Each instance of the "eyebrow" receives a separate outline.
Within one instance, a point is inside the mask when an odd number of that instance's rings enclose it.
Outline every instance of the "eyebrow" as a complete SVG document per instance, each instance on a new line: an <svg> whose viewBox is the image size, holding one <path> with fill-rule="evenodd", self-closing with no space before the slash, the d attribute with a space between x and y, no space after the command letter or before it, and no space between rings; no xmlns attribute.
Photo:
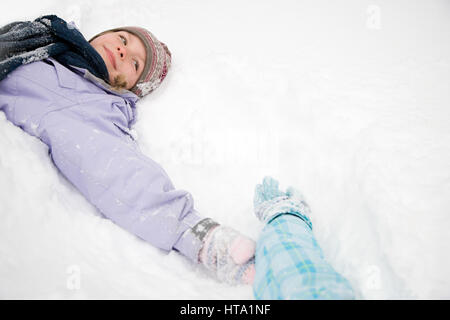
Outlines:
<svg viewBox="0 0 450 320"><path fill-rule="evenodd" d="M134 42L136 38L137 39L138 43L144 47L144 53L145 51L145 45L144 45L140 42L143 42L136 36L127 31L125 31L126 34L129 42ZM144 68L145 64L145 59L139 54L137 54L138 57L141 61L142 68Z"/></svg>

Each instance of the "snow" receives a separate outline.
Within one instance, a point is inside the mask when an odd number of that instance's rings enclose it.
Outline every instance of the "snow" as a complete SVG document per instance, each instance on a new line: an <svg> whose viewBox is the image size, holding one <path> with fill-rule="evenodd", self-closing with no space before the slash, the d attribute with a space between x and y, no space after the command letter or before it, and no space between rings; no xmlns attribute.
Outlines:
<svg viewBox="0 0 450 320"><path fill-rule="evenodd" d="M39 61L48 57L48 51L50 47L50 45L46 45L48 46L38 48L32 51L20 54L16 56L14 56L4 60L5 63L15 58L16 58L20 57L22 60L22 64L26 64L31 63L37 61Z"/></svg>
<svg viewBox="0 0 450 320"><path fill-rule="evenodd" d="M41 15L53 13L77 24L87 39L104 30L123 25L145 26L168 46L173 55L172 67L161 86L138 104L139 118L134 128L143 152L163 166L177 188L190 191L199 212L256 239L262 227L252 212L253 188L267 174L279 179L282 189L292 185L300 190L311 207L315 234L329 262L352 283L360 299L450 299L450 236L449 230L450 188L450 42L450 3L444 0L416 1L331 1L215 0L181 1L97 1L15 0L0 15L0 25L19 20L32 20ZM81 299L253 299L251 287L222 284L175 252L167 255L103 218L55 169L49 158L45 145L13 125L0 112L0 298Z"/></svg>

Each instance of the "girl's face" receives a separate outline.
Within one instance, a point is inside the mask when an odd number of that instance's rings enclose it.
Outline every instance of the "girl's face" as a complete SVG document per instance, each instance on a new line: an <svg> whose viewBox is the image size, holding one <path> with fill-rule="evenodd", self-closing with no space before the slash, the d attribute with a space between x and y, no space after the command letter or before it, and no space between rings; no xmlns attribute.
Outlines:
<svg viewBox="0 0 450 320"><path fill-rule="evenodd" d="M116 84L118 80L127 82L123 84L126 89L131 89L136 83L143 71L146 61L146 50L142 41L136 36L126 31L118 31L116 32L109 32L94 39L90 43L102 57L108 70L110 79L110 84Z"/></svg>

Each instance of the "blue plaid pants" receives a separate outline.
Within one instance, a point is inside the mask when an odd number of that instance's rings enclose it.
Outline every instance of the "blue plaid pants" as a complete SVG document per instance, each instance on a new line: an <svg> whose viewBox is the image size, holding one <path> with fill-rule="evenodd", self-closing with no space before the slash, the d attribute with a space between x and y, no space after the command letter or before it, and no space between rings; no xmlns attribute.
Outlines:
<svg viewBox="0 0 450 320"><path fill-rule="evenodd" d="M310 221L307 217L288 214L283 214L270 221L263 230L257 244L255 259L256 272L253 287L255 299L273 300L302 299L354 299L354 293L348 281L335 271L325 260L322 251L313 235Z"/></svg>

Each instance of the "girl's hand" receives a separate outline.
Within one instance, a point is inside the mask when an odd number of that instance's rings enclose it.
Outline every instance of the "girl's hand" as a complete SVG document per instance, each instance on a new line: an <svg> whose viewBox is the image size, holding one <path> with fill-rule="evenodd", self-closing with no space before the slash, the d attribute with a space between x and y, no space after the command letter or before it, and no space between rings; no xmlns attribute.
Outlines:
<svg viewBox="0 0 450 320"><path fill-rule="evenodd" d="M265 176L262 184L257 184L255 188L254 201L254 212L258 219L265 223L268 223L278 216L287 213L297 215L306 222L311 228L311 223L308 218L311 212L302 194L292 186L288 187L286 193L279 190L279 185L278 181L271 177Z"/></svg>
<svg viewBox="0 0 450 320"><path fill-rule="evenodd" d="M204 241L204 245L200 252L199 259L204 266L215 273L219 280L232 285L241 284L252 284L255 272L254 257L256 244L253 240L244 236L237 231L229 227L219 225L210 230L206 236Z"/></svg>

